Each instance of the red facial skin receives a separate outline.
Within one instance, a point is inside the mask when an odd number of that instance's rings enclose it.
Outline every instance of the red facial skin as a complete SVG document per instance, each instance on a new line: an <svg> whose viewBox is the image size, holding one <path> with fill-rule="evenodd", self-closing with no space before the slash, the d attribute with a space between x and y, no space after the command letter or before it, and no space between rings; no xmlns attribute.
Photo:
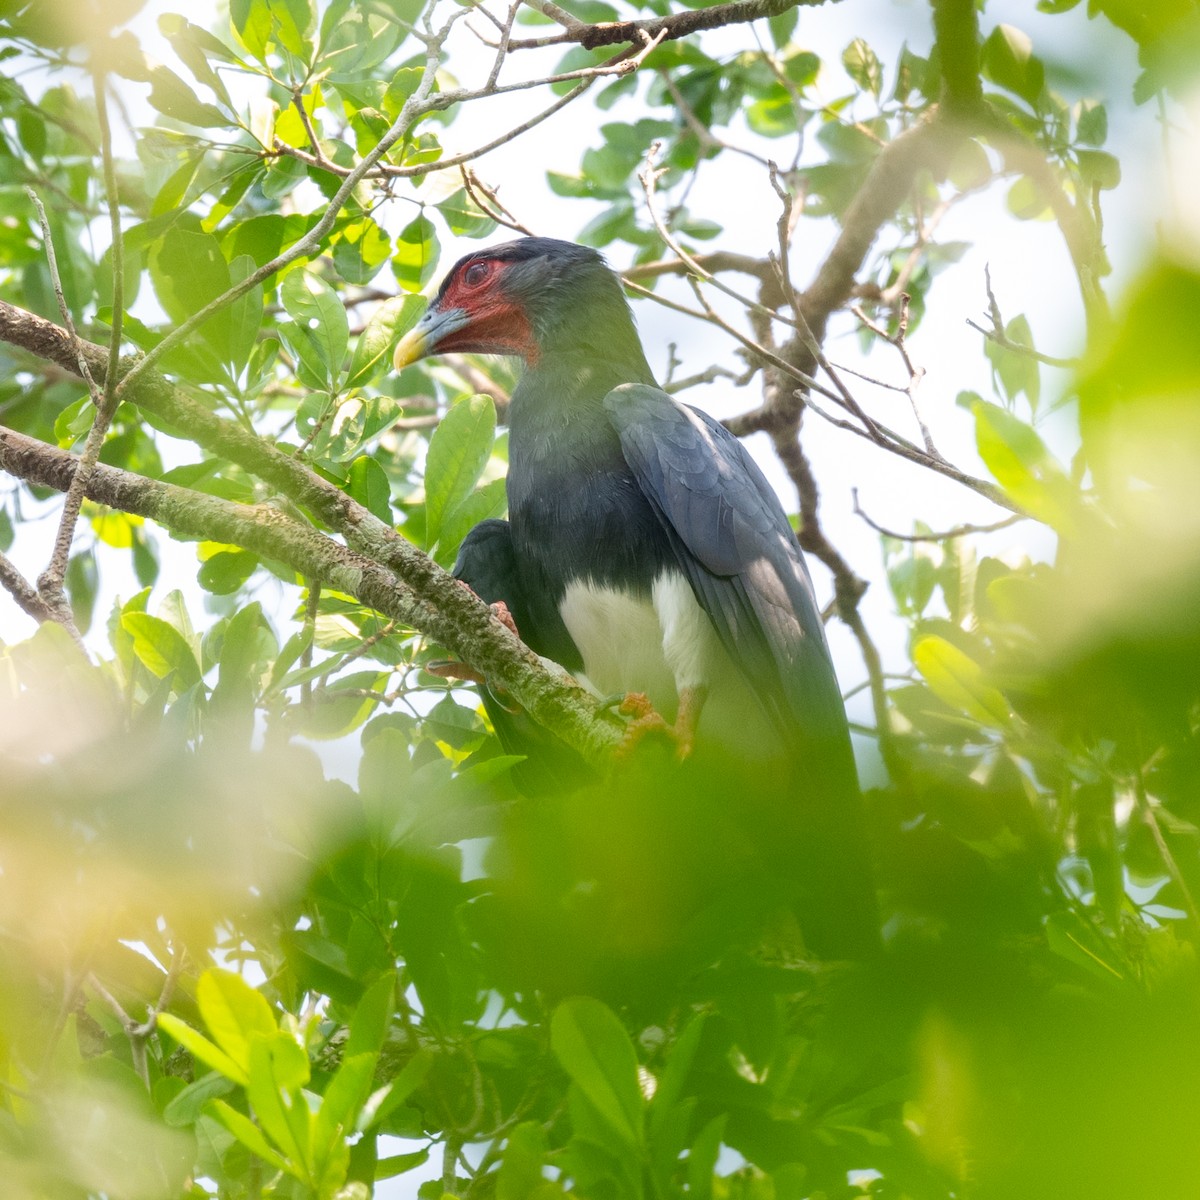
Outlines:
<svg viewBox="0 0 1200 1200"><path fill-rule="evenodd" d="M476 259L464 266L451 280L438 304L440 310L462 308L470 318L470 324L439 339L434 353L488 353L520 356L530 366L537 362L540 353L525 311L505 295L500 286L501 275L508 265L501 261L489 259Z"/></svg>

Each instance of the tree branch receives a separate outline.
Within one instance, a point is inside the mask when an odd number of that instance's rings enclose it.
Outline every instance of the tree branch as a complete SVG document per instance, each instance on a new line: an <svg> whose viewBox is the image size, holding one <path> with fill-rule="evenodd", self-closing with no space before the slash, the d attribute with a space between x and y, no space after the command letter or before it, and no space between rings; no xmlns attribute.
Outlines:
<svg viewBox="0 0 1200 1200"><path fill-rule="evenodd" d="M535 48L551 44L576 43L588 49L627 43L639 43L645 37L674 40L700 31L777 16L795 7L822 5L830 0L734 0L734 2L678 12L660 18L648 20L584 24L572 19L561 34L546 38L511 40L510 47L514 49ZM533 6L544 11L541 1Z"/></svg>
<svg viewBox="0 0 1200 1200"><path fill-rule="evenodd" d="M180 535L235 544L264 557L287 563L308 579L355 597L392 620L425 633L506 689L539 723L546 725L593 764L603 767L624 733L622 724L607 714L589 693L544 668L539 658L495 618L488 606L430 561L420 590L398 577L390 567L347 548L269 505L242 505L98 464L87 483L87 497L99 503L148 518ZM66 491L75 475L79 462L73 455L0 426L0 469L33 483Z"/></svg>

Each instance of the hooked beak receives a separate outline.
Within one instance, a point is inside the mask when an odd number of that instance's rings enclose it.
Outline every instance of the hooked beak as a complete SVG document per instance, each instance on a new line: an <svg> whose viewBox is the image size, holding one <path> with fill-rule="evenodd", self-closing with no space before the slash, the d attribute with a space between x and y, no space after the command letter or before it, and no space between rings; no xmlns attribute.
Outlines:
<svg viewBox="0 0 1200 1200"><path fill-rule="evenodd" d="M461 308L439 309L431 306L412 329L401 338L394 352L394 367L399 370L435 352L437 345L442 338L465 327L471 319L466 310Z"/></svg>

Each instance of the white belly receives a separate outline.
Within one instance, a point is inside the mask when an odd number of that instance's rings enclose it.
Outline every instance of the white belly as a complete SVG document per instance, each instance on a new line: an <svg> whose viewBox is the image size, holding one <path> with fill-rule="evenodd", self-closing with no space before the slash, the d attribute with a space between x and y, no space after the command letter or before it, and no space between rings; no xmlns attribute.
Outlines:
<svg viewBox="0 0 1200 1200"><path fill-rule="evenodd" d="M667 663L664 647L664 627L653 601L628 592L581 581L569 585L560 606L562 618L583 659L585 682L602 697L633 691L645 693L664 717L673 721L678 689L675 674ZM697 615L707 624L705 614L695 605Z"/></svg>
<svg viewBox="0 0 1200 1200"><path fill-rule="evenodd" d="M709 691L700 722L700 738L723 743L751 758L773 754L779 745L767 718L748 683L726 653L708 617L695 598L687 579L678 571L668 571L655 580L650 598L581 580L568 586L560 606L562 618L584 662L582 682L604 698L628 692L645 692L654 707L669 723L675 720L679 693L683 688L706 686Z"/></svg>

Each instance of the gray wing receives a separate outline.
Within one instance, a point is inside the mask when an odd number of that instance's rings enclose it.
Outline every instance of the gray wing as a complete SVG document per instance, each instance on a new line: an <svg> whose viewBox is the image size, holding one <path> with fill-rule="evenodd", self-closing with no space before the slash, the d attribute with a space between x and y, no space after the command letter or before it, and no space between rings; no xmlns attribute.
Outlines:
<svg viewBox="0 0 1200 1200"><path fill-rule="evenodd" d="M795 536L774 491L740 441L707 415L677 403L662 390L639 383L616 388L604 400L629 466L668 533L680 565L729 654L756 691L787 743L800 750L818 740L827 756L831 741L840 744L839 759L850 755L845 715L810 577Z"/></svg>
<svg viewBox="0 0 1200 1200"><path fill-rule="evenodd" d="M645 385L625 385L608 394L605 403L629 466L666 531L679 564L729 654L738 665L778 727L791 764L771 794L790 802L771 808L769 861L795 891L795 906L808 945L823 955L871 958L879 946L879 918L873 886L865 818L843 705L809 576L796 538L772 489L741 443L707 415L676 403L664 391Z"/></svg>

